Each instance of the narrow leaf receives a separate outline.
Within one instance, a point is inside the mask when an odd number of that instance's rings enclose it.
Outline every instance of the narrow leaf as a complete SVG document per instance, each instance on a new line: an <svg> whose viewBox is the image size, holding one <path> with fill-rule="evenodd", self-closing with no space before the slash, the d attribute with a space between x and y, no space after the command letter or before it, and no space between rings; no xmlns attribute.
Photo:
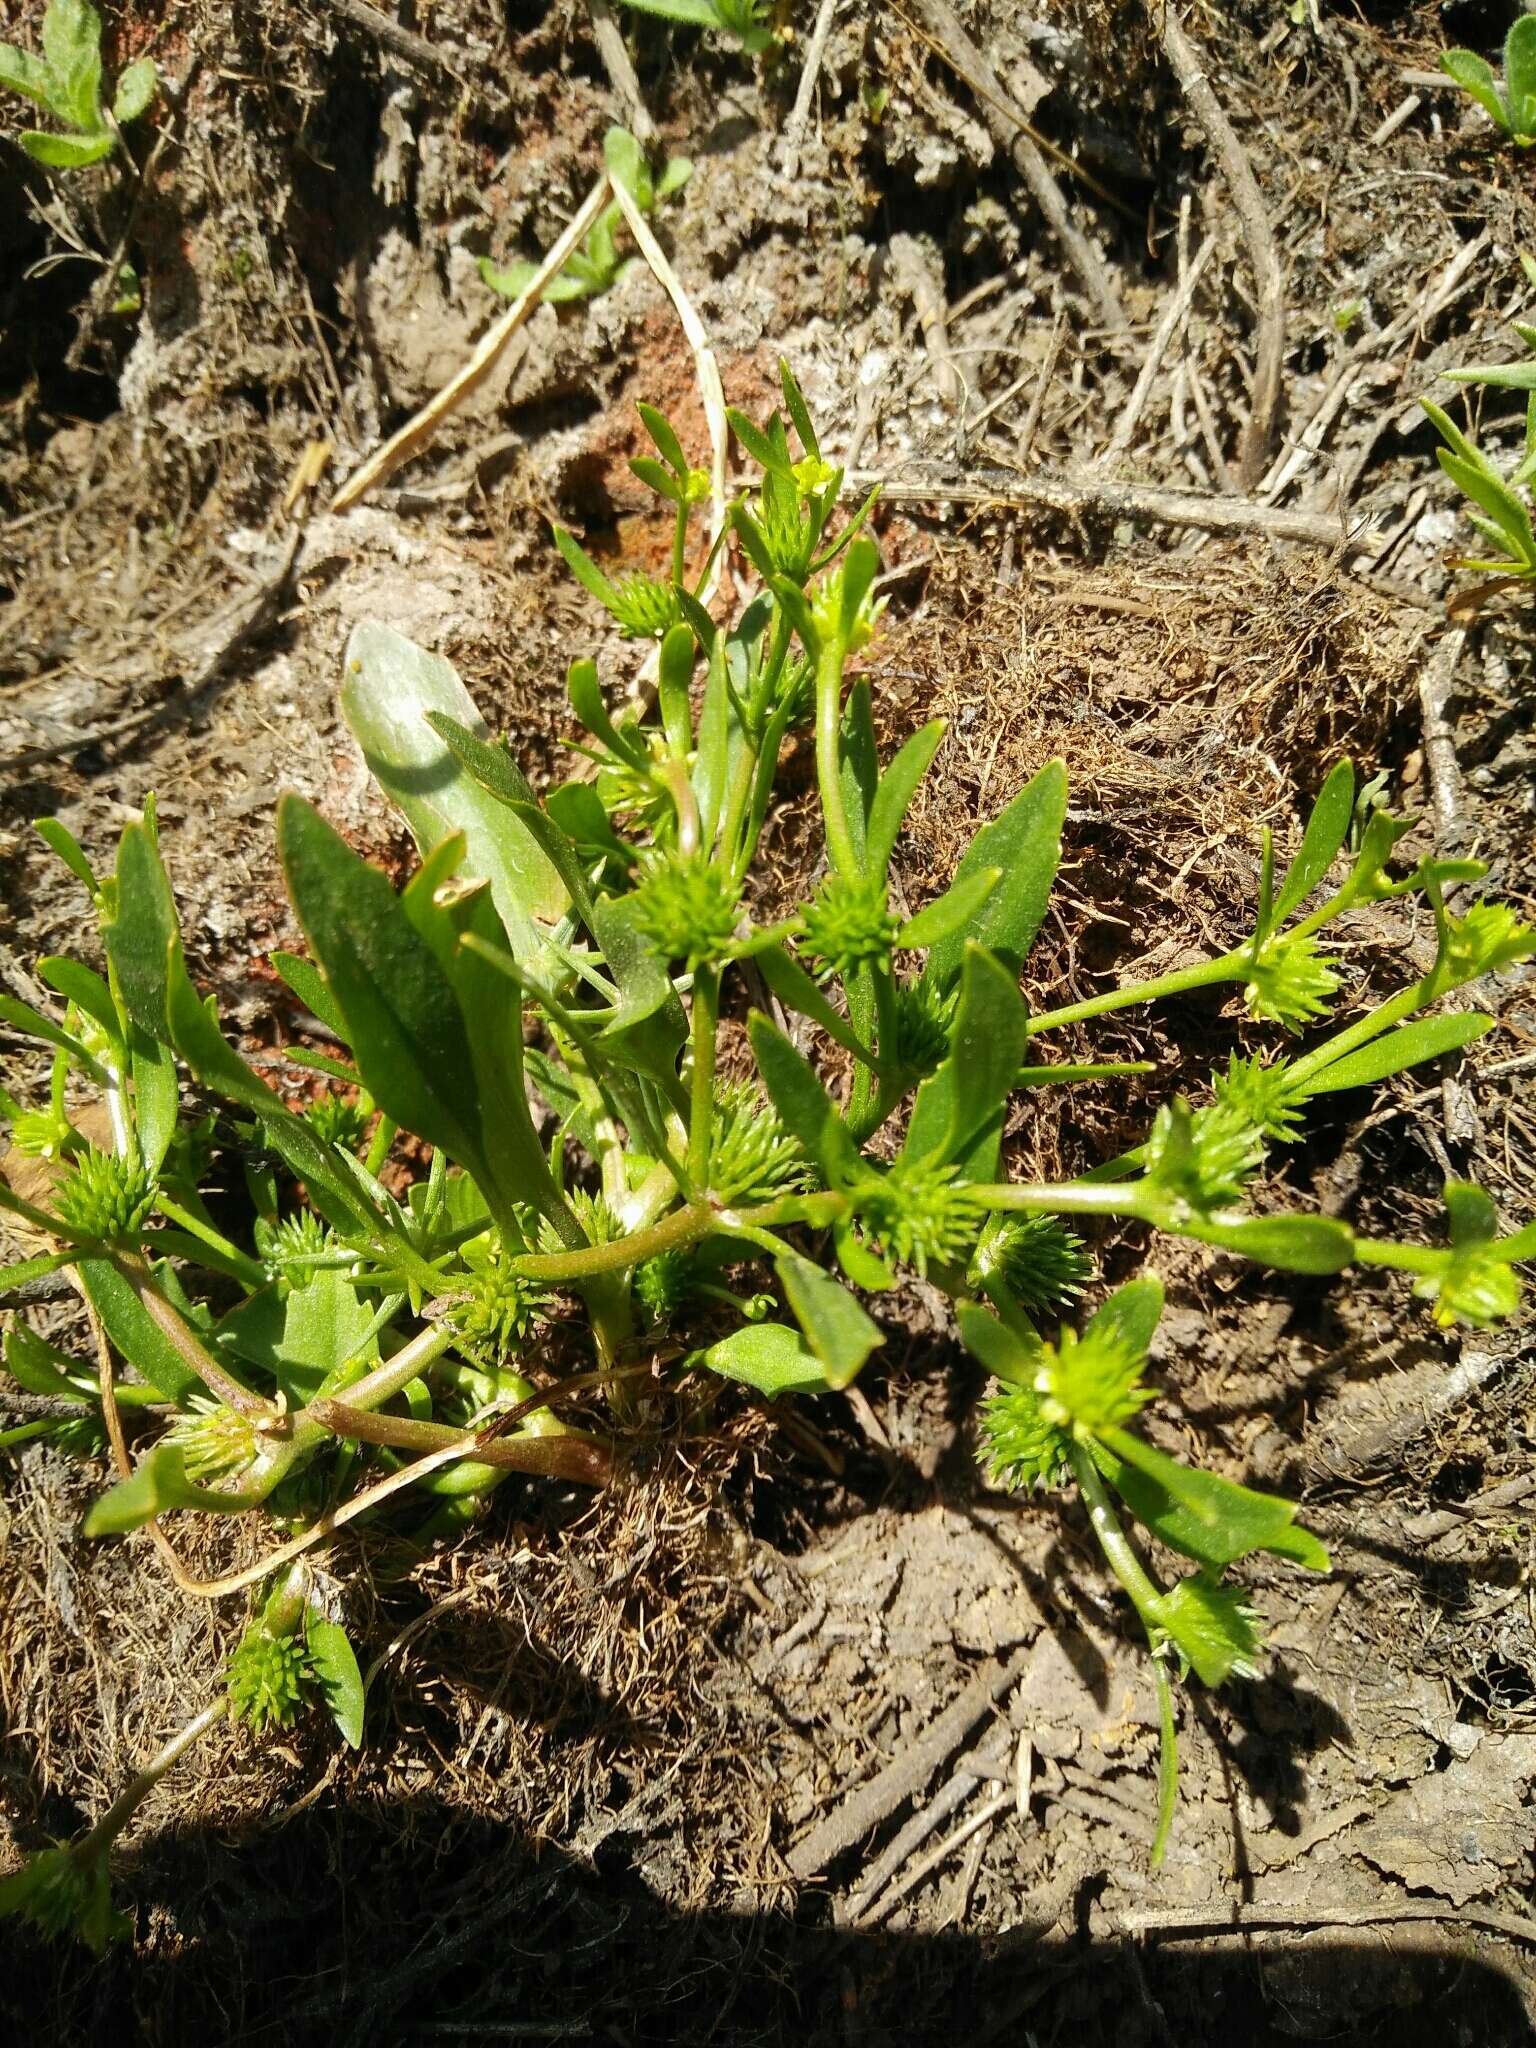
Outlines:
<svg viewBox="0 0 1536 2048"><path fill-rule="evenodd" d="M823 1362L808 1348L799 1331L783 1324L745 1325L696 1355L696 1362L723 1377L745 1383L773 1400L785 1392L823 1391L830 1385Z"/></svg>
<svg viewBox="0 0 1536 2048"><path fill-rule="evenodd" d="M880 778L868 816L867 849L871 872L883 876L889 866L907 809L918 786L947 730L947 721L938 718L910 736Z"/></svg>
<svg viewBox="0 0 1536 2048"><path fill-rule="evenodd" d="M999 868L1004 878L968 926L931 947L923 979L946 988L959 972L966 938L971 938L1003 957L1008 964L1022 964L1043 918L1059 860L1067 792L1065 767L1059 760L1048 763L991 823L978 832L956 870L955 883L981 870Z"/></svg>
<svg viewBox="0 0 1536 2048"><path fill-rule="evenodd" d="M1273 908L1271 928L1280 926L1324 878L1348 837L1355 801L1355 777L1352 762L1343 758L1331 770L1313 808L1299 850L1283 878Z"/></svg>
<svg viewBox="0 0 1536 2048"><path fill-rule="evenodd" d="M958 934L963 935L974 931L980 912L1002 879L1002 869L993 867L975 869L955 880L949 889L908 920L897 934L897 946L925 950Z"/></svg>
<svg viewBox="0 0 1536 2048"><path fill-rule="evenodd" d="M1495 1019L1482 1012L1452 1012L1412 1022L1397 1028L1327 1066L1307 1082L1307 1095L1319 1095L1372 1085L1399 1072L1440 1057L1478 1039L1492 1029Z"/></svg>
<svg viewBox="0 0 1536 2048"><path fill-rule="evenodd" d="M1106 1427L1091 1444L1093 1458L1133 1513L1165 1544L1217 1572L1252 1551L1263 1551L1316 1570L1328 1570L1328 1553L1315 1536L1295 1525L1296 1505L1275 1496L1255 1491L1210 1472L1185 1465L1121 1427Z"/></svg>
<svg viewBox="0 0 1536 2048"><path fill-rule="evenodd" d="M753 1012L747 1021L750 1040L766 1088L781 1117L832 1186L845 1178L857 1167L857 1152L848 1129L811 1067L783 1034L759 1013Z"/></svg>
<svg viewBox="0 0 1536 2048"><path fill-rule="evenodd" d="M827 1385L839 1389L851 1383L872 1351L882 1342L880 1331L864 1309L844 1287L814 1263L791 1251L785 1251L774 1261L780 1282L809 1346L824 1367Z"/></svg>
<svg viewBox="0 0 1536 2048"><path fill-rule="evenodd" d="M344 1740L355 1750L362 1746L365 1711L365 1694L361 1671L346 1632L340 1624L311 1612L306 1615L305 1638L308 1654L328 1710Z"/></svg>

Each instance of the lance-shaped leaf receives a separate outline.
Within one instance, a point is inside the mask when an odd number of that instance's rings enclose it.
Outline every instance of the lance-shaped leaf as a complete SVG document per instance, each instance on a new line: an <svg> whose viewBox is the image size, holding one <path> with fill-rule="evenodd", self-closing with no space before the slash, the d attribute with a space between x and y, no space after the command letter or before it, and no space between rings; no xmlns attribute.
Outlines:
<svg viewBox="0 0 1536 2048"><path fill-rule="evenodd" d="M505 746L494 745L443 712L429 712L426 720L468 775L488 794L502 804L525 829L556 872L583 920L590 922L591 899L584 870L569 839L539 803L536 794Z"/></svg>
<svg viewBox="0 0 1536 2048"><path fill-rule="evenodd" d="M427 721L429 712L440 712L478 738L488 732L452 664L375 621L355 627L348 643L340 705L374 776L404 817L423 854L460 830L466 837L466 874L487 881L515 956L532 958L542 941L540 926L555 923L566 910L567 894L560 875L526 823L480 786Z"/></svg>
<svg viewBox="0 0 1536 2048"><path fill-rule="evenodd" d="M79 1262L78 1277L114 1348L157 1390L177 1406L184 1405L190 1395L207 1391L202 1381L189 1368L182 1355L151 1317L138 1295L114 1265L104 1259L89 1259ZM160 1280L168 1267L155 1276Z"/></svg>
<svg viewBox="0 0 1536 2048"><path fill-rule="evenodd" d="M950 1032L948 1055L919 1091L903 1149L904 1157L947 1162L959 1156L983 1125L997 1119L1014 1081L1028 1033L1025 1007L1011 972L981 946L967 945L962 966L959 998Z"/></svg>
<svg viewBox="0 0 1536 2048"><path fill-rule="evenodd" d="M719 1375L747 1384L773 1400L785 1392L821 1392L830 1384L822 1360L808 1348L799 1331L782 1324L745 1325L696 1355L696 1362Z"/></svg>
<svg viewBox="0 0 1536 2048"><path fill-rule="evenodd" d="M1037 1336L1032 1344L1018 1331L1003 1322L977 1302L967 1300L958 1304L956 1313L960 1335L967 1351L995 1377L1006 1384L1032 1387L1045 1346Z"/></svg>
<svg viewBox="0 0 1536 2048"><path fill-rule="evenodd" d="M489 1195L489 1176L480 1143L483 1110L470 1035L450 980L431 946L416 932L385 876L360 858L309 804L287 795L279 807L278 835L290 896L347 1027L347 1034L366 1088L393 1121L442 1149L467 1168Z"/></svg>
<svg viewBox="0 0 1536 2048"><path fill-rule="evenodd" d="M858 1169L858 1153L847 1126L808 1063L783 1034L762 1015L754 1011L748 1021L749 1036L765 1086L784 1123L821 1170L829 1185L835 1186Z"/></svg>
<svg viewBox="0 0 1536 2048"><path fill-rule="evenodd" d="M785 1250L774 1263L786 1297L811 1350L823 1365L828 1386L839 1389L851 1383L872 1351L882 1342L880 1330L851 1294L819 1266L796 1253Z"/></svg>
<svg viewBox="0 0 1536 2048"><path fill-rule="evenodd" d="M974 930L981 911L1002 880L1002 869L993 867L976 869L955 879L950 888L905 922L897 933L896 944L901 947L925 950L958 934L963 935Z"/></svg>
<svg viewBox="0 0 1536 2048"><path fill-rule="evenodd" d="M875 1066L873 1055L848 1022L833 1006L816 982L782 944L776 942L765 945L753 955L764 982L785 1007L807 1017L865 1066Z"/></svg>
<svg viewBox="0 0 1536 2048"><path fill-rule="evenodd" d="M1184 1661L1205 1686L1217 1687L1232 1677L1255 1677L1264 1644L1258 1615L1240 1588L1217 1585L1201 1574L1182 1581L1149 1603L1149 1613L1159 1622Z"/></svg>
<svg viewBox="0 0 1536 2048"><path fill-rule="evenodd" d="M1213 1473L1181 1464L1122 1427L1110 1425L1097 1433L1090 1444L1093 1459L1134 1515L1165 1544L1216 1572L1252 1551L1264 1551L1314 1570L1328 1570L1328 1554L1315 1535L1295 1525L1295 1504L1242 1486Z"/></svg>
<svg viewBox="0 0 1536 2048"><path fill-rule="evenodd" d="M1305 1082L1308 1096L1369 1086L1397 1073L1460 1049L1492 1029L1495 1020L1485 1013L1453 1012L1404 1024L1325 1067Z"/></svg>
<svg viewBox="0 0 1536 2048"><path fill-rule="evenodd" d="M340 1624L310 1609L305 1619L305 1642L311 1665L329 1712L343 1738L353 1749L361 1748L365 1713L365 1693L362 1675L348 1636Z"/></svg>
<svg viewBox="0 0 1536 2048"><path fill-rule="evenodd" d="M967 937L999 954L1009 964L1022 964L1043 918L1059 862L1061 833L1065 817L1067 788L1065 766L1058 760L1048 763L991 823L978 832L956 870L955 885L979 871L997 868L1003 879L987 896L971 922L931 947L923 979L947 988L959 971Z"/></svg>
<svg viewBox="0 0 1536 2048"><path fill-rule="evenodd" d="M1348 837L1355 801L1355 777L1352 763L1346 759L1339 761L1330 772L1312 810L1300 848L1282 880L1273 905L1268 929L1278 928L1325 877Z"/></svg>
<svg viewBox="0 0 1536 2048"><path fill-rule="evenodd" d="M259 1504L261 1493L217 1490L196 1485L187 1476L181 1450L173 1443L161 1442L141 1460L132 1474L95 1501L83 1520L83 1532L88 1537L127 1533L169 1509L186 1508L212 1512L237 1512Z"/></svg>
<svg viewBox="0 0 1536 2048"><path fill-rule="evenodd" d="M881 876L887 871L911 800L948 728L945 719L934 720L910 736L880 777L869 812L867 832L867 853L871 870Z"/></svg>

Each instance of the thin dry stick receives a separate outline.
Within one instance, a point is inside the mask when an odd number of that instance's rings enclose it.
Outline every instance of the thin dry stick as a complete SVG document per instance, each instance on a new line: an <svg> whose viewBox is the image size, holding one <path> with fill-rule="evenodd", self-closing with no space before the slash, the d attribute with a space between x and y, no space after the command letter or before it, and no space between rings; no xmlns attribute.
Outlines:
<svg viewBox="0 0 1536 2048"><path fill-rule="evenodd" d="M1275 433L1280 401L1285 335L1284 281L1272 227L1248 157L1212 88L1201 54L1188 36L1170 0L1147 0L1148 9L1184 95L1219 159L1243 228L1256 281L1259 325L1248 421L1238 475L1244 489L1253 489L1263 475Z"/></svg>
<svg viewBox="0 0 1536 2048"><path fill-rule="evenodd" d="M798 153L808 126L818 80L837 5L839 0L821 0L798 85L795 100L784 131L781 153L781 166L786 176L793 176L798 164Z"/></svg>
<svg viewBox="0 0 1536 2048"><path fill-rule="evenodd" d="M1115 1916L1114 1931L1140 1938L1162 1935L1174 1938L1192 1936L1245 1938L1255 1930L1307 1930L1325 1928L1363 1928L1410 1920L1474 1926L1536 1946L1536 1917L1472 1905L1453 1906L1394 1896L1378 1906L1329 1908L1272 1908L1236 1903L1208 1907L1147 1909Z"/></svg>
<svg viewBox="0 0 1536 2048"><path fill-rule="evenodd" d="M1217 237L1213 233L1205 239L1185 272L1154 333L1138 379L1096 467L1109 468L1128 452L1168 347L1186 319L1201 275L1215 249Z"/></svg>
<svg viewBox="0 0 1536 2048"><path fill-rule="evenodd" d="M1103 262L1073 222L1065 198L1025 118L963 26L948 0L913 0L931 32L931 45L978 96L987 125L1011 158L1108 329L1124 332L1129 322Z"/></svg>
<svg viewBox="0 0 1536 2048"><path fill-rule="evenodd" d="M331 12L350 22L375 38L379 43L423 72L437 76L446 76L462 84L463 76L449 64L436 46L365 0L324 0Z"/></svg>
<svg viewBox="0 0 1536 2048"><path fill-rule="evenodd" d="M655 137L656 128L644 101L636 72L617 20L607 0L587 0L598 53L611 82L631 133L644 146Z"/></svg>
<svg viewBox="0 0 1536 2048"><path fill-rule="evenodd" d="M952 1776L921 1810L908 1819L892 1842L861 1878L857 1893L834 1910L834 1918L839 1927L854 1924L868 1912L875 1900L931 1835L970 1798L978 1783L1002 1774L1004 1766L1001 1757L982 1758L977 1751L960 1760Z"/></svg>
<svg viewBox="0 0 1536 2048"><path fill-rule="evenodd" d="M1016 1804L1014 1790L1008 1789L997 1794L984 1806L894 1883L886 1893L864 1917L863 1924L867 1926L878 1923L965 1843Z"/></svg>
<svg viewBox="0 0 1536 2048"><path fill-rule="evenodd" d="M432 439L441 423L479 387L499 360L512 339L538 305L547 284L559 272L607 204L612 189L607 174L600 178L542 261L532 279L505 314L488 329L465 364L439 392L362 465L332 498L330 510L344 512L403 463L415 456Z"/></svg>
<svg viewBox="0 0 1536 2048"><path fill-rule="evenodd" d="M966 503L1044 507L1078 517L1087 512L1213 531L1250 531L1278 539L1354 551L1375 546L1378 536L1370 529L1351 533L1339 516L1266 506L1249 499L1184 490L1143 487L1095 477L1057 477L1040 472L974 471L965 479L937 476L931 481L886 480L861 472L845 477L845 494L858 500L878 480L885 503Z"/></svg>

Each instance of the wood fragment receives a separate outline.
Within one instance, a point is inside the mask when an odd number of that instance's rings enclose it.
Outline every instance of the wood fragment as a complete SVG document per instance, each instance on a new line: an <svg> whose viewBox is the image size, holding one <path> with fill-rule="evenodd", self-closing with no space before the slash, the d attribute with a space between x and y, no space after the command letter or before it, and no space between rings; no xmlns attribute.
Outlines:
<svg viewBox="0 0 1536 2048"><path fill-rule="evenodd" d="M845 495L860 499L876 481L887 503L962 503L1045 508L1079 518L1087 512L1217 532L1248 531L1277 539L1352 551L1374 547L1380 539L1371 528L1351 531L1338 516L1263 505L1251 499L1189 490L1148 487L1087 476L1065 476L972 468L963 477L947 472L928 479L883 479L874 473L854 472L845 478Z"/></svg>
<svg viewBox="0 0 1536 2048"><path fill-rule="evenodd" d="M618 22L607 0L588 0L588 8L598 54L609 77L629 131L642 146L648 145L656 135L656 126L645 103L635 68Z"/></svg>
<svg viewBox="0 0 1536 2048"><path fill-rule="evenodd" d="M1107 444L1094 466L1108 470L1128 452L1168 347L1186 319L1200 278L1216 246L1217 236L1213 233L1205 238L1168 303L1149 344L1137 381Z"/></svg>
<svg viewBox="0 0 1536 2048"><path fill-rule="evenodd" d="M1428 1921L1473 1926L1536 1946L1536 1917L1479 1906L1440 1904L1394 1894L1378 1905L1362 1907L1267 1907L1233 1901L1206 1907L1141 1909L1113 1916L1113 1931L1140 1939L1161 1936L1172 1938L1194 1937L1245 1938L1253 1932L1387 1926L1400 1921Z"/></svg>
<svg viewBox="0 0 1536 2048"><path fill-rule="evenodd" d="M808 127L818 81L837 6L839 0L821 0L802 68L794 102L782 138L780 164L783 175L791 178L797 174L799 152Z"/></svg>
<svg viewBox="0 0 1536 2048"><path fill-rule="evenodd" d="M330 11L370 35L380 44L421 72L463 83L462 75L450 64L437 46L366 0L324 0Z"/></svg>
<svg viewBox="0 0 1536 2048"><path fill-rule="evenodd" d="M545 287L564 265L607 204L612 189L606 173L595 184L522 293L483 336L466 362L430 401L363 463L332 498L330 511L345 512L430 442L442 422L484 382L513 338L539 304Z"/></svg>
<svg viewBox="0 0 1536 2048"><path fill-rule="evenodd" d="M948 0L913 0L932 35L934 45L957 74L976 91L987 126L1010 157L1106 326L1118 334L1130 324L1104 263L1071 218L1066 199L1030 129L1025 115L966 31Z"/></svg>
<svg viewBox="0 0 1536 2048"><path fill-rule="evenodd" d="M962 1693L930 1723L927 1729L869 1782L856 1788L791 1848L787 1861L792 1874L803 1882L816 1876L860 1841L921 1789L987 1711L1025 1673L1032 1647L1022 1644L1007 1660L993 1659L979 1671Z"/></svg>
<svg viewBox="0 0 1536 2048"><path fill-rule="evenodd" d="M1257 289L1258 329L1249 416L1239 468L1239 480L1245 491L1254 489L1264 472L1277 429L1285 339L1284 280L1272 226L1248 156L1212 87L1204 59L1185 30L1172 0L1148 0L1148 11L1183 92L1220 163L1244 231Z"/></svg>

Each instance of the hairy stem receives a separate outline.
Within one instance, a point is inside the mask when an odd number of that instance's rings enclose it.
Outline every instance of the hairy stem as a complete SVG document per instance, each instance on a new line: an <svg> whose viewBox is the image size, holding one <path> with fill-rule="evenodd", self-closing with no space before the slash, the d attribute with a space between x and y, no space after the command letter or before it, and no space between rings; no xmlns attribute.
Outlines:
<svg viewBox="0 0 1536 2048"><path fill-rule="evenodd" d="M1227 981L1247 979L1250 961L1246 952L1234 951L1189 968L1142 983L1129 984L1096 997L1030 1016L1026 1029L1029 1036L1125 1008Z"/></svg>
<svg viewBox="0 0 1536 2048"><path fill-rule="evenodd" d="M707 1184L714 1119L714 1083L720 985L720 970L702 965L695 974L692 998L691 1096L687 1166L689 1176L696 1189Z"/></svg>

